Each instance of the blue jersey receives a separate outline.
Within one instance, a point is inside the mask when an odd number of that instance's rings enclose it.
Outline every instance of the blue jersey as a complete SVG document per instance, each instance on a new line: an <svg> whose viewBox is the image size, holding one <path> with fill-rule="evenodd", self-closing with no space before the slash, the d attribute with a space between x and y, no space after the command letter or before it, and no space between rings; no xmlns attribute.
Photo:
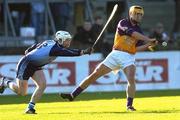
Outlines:
<svg viewBox="0 0 180 120"><path fill-rule="evenodd" d="M40 44L33 46L33 49L29 52L26 54L26 57L29 63L37 67L41 67L51 62L57 58L59 56L80 56L80 54L81 50L77 49L73 49L65 48L61 45L60 45L56 42L53 40L47 40Z"/></svg>

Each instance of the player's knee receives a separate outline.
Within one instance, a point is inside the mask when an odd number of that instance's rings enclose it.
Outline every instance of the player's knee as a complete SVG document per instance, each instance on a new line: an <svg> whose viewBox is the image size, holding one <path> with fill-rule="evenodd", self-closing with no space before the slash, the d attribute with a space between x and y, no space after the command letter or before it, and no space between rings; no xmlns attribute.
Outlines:
<svg viewBox="0 0 180 120"><path fill-rule="evenodd" d="M135 85L136 81L135 83L135 79L131 78L132 79L128 79L128 84L131 85Z"/></svg>
<svg viewBox="0 0 180 120"><path fill-rule="evenodd" d="M45 90L46 86L46 82L41 82L43 83L38 84L39 89L44 90Z"/></svg>
<svg viewBox="0 0 180 120"><path fill-rule="evenodd" d="M131 88L136 88L136 85L133 83L128 83L128 86Z"/></svg>

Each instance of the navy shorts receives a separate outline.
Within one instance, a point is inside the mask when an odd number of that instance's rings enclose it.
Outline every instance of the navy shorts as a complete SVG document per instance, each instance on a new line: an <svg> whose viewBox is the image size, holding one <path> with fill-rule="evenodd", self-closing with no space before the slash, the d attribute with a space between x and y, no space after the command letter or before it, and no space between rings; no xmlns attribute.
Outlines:
<svg viewBox="0 0 180 120"><path fill-rule="evenodd" d="M17 66L17 73L16 78L18 78L20 80L27 80L31 77L32 77L35 72L42 69L41 67L37 67L31 64L28 59L27 57L22 57Z"/></svg>

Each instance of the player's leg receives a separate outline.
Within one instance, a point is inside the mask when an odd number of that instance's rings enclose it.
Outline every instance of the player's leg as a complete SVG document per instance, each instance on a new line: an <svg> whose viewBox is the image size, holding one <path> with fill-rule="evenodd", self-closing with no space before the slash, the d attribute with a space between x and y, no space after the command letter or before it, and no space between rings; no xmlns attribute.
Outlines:
<svg viewBox="0 0 180 120"><path fill-rule="evenodd" d="M39 70L37 71L36 71L32 77L33 80L36 85L36 88L31 98L31 102L34 102L35 103L40 100L41 97L46 87L46 81L43 70Z"/></svg>
<svg viewBox="0 0 180 120"><path fill-rule="evenodd" d="M20 61L18 62L17 67L17 71L16 82L14 82L10 80L9 80L6 78L5 77L1 79L1 81L3 88L7 88L7 87L9 88L16 93L23 96L26 95L28 86L28 82L27 81L29 78L27 70L28 70L28 63L29 63L26 57L22 57ZM1 88L2 90L2 87Z"/></svg>
<svg viewBox="0 0 180 120"><path fill-rule="evenodd" d="M3 86L0 88L5 88L3 89L7 88L11 89L13 91L17 94L20 95L25 96L27 92L28 84L27 80L19 80L17 77L16 82L14 82L10 80L8 80L8 79L4 77L2 78L1 79L2 82L0 83L4 83L0 85L1 86ZM1 91L0 89L1 93L2 93L5 91L1 89Z"/></svg>
<svg viewBox="0 0 180 120"><path fill-rule="evenodd" d="M125 68L124 67L124 72L126 75L128 82L126 91L127 97L127 109L132 111L136 111L135 110L132 105L133 105L133 100L135 96L136 87L135 84L135 71L136 69L134 65L131 65L129 66Z"/></svg>
<svg viewBox="0 0 180 120"><path fill-rule="evenodd" d="M94 69L96 70L92 71L94 72L92 73L81 82L79 86L83 89L86 89L90 84L94 82L99 78L104 75L112 71L111 69L103 64L98 65L100 66L96 66L98 67Z"/></svg>
<svg viewBox="0 0 180 120"><path fill-rule="evenodd" d="M46 87L46 80L44 74L42 70L40 70L36 71L33 75L32 78L36 86L36 88L31 97L31 99L29 103L28 107L26 111L26 113L33 114L35 113L35 108L34 110L35 105L40 99Z"/></svg>
<svg viewBox="0 0 180 120"><path fill-rule="evenodd" d="M8 86L16 92L17 88L18 89L17 93L22 96L23 96L27 95L28 84L28 80L20 80L18 79L16 80L17 86L16 88L16 84L10 82L9 84L10 85Z"/></svg>
<svg viewBox="0 0 180 120"><path fill-rule="evenodd" d="M92 72L94 73L92 73L82 81L78 87L70 94L63 94L62 92L61 97L65 99L69 99L69 101L73 101L73 99L77 96L84 90L92 83L96 81L97 79L106 74L112 71L111 69L103 64L101 64Z"/></svg>
<svg viewBox="0 0 180 120"><path fill-rule="evenodd" d="M102 76L110 72L115 69L119 68L118 65L117 59L116 59L118 55L117 54L115 51L112 51L106 58L103 62L99 64L93 72L94 73L92 73L82 81L78 87L70 94L61 94L61 97L65 99L68 99L69 101L73 101L76 96L77 96L92 83Z"/></svg>

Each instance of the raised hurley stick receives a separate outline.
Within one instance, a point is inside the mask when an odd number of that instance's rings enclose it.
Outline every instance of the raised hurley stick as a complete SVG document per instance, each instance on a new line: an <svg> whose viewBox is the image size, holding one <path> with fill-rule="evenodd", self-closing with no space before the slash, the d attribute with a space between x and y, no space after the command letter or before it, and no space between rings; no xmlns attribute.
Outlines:
<svg viewBox="0 0 180 120"><path fill-rule="evenodd" d="M107 27L109 23L112 19L116 11L117 11L118 5L116 4L113 8L113 9L110 16L107 21L99 35L93 45L92 47L93 49L95 45L96 45L100 38L102 34Z"/></svg>

